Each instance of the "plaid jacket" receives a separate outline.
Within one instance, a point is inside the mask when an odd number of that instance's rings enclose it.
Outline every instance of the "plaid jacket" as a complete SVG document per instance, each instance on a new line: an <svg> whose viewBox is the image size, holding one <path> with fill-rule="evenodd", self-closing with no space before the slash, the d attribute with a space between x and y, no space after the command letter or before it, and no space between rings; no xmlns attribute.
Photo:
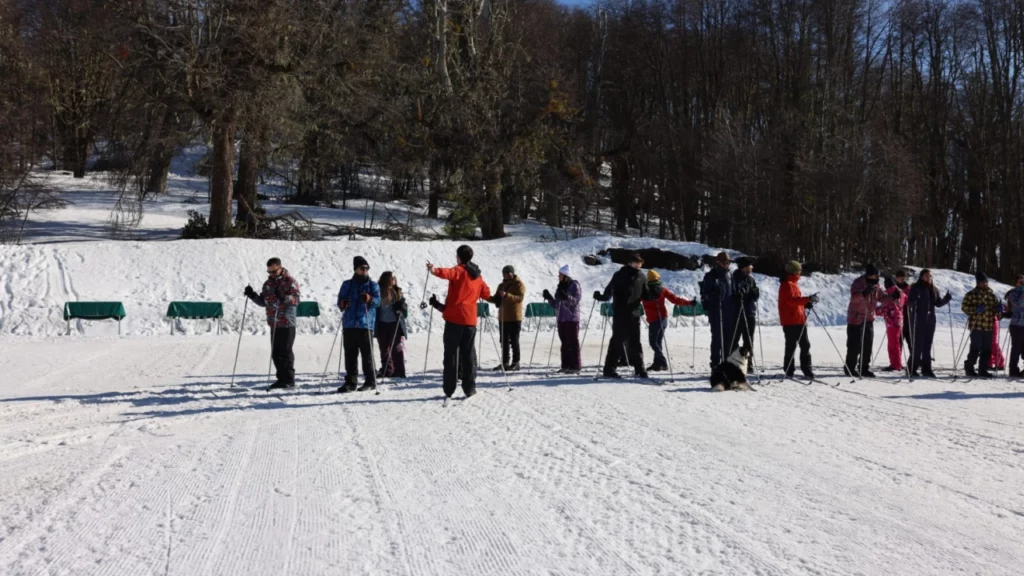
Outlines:
<svg viewBox="0 0 1024 576"><path fill-rule="evenodd" d="M968 326L970 330L993 331L994 319L1000 312L1001 305L999 300L991 289L987 287L977 287L965 295L962 304L962 310L968 317Z"/></svg>
<svg viewBox="0 0 1024 576"><path fill-rule="evenodd" d="M300 288L298 282L289 274L287 270L283 269L281 275L267 280L264 284L260 293L251 299L258 305L265 308L268 325L275 328L282 328L295 327L297 322L296 317L296 310L300 300Z"/></svg>

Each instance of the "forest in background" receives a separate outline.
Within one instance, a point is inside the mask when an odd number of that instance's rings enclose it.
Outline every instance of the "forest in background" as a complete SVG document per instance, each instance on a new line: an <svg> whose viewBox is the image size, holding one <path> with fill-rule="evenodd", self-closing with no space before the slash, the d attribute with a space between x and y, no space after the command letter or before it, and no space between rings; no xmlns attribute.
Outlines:
<svg viewBox="0 0 1024 576"><path fill-rule="evenodd" d="M503 237L507 225L529 218L581 235L597 230L699 242L840 268L867 261L987 272L1005 281L1021 270L1024 221L1024 1L1015 0L606 0L582 9L546 0L0 0L0 229L14 227L34 209L58 206L61 200L28 177L40 164L84 176L87 170L106 170L122 192L114 224L130 228L140 218L143 199L164 193L171 159L190 143L205 142L211 151L201 167L210 180L210 216L204 234L264 237L279 224L260 210L257 183L269 179L283 183L295 205L335 205L362 193L360 174L382 175L389 183L382 199L418 202L434 218L444 204L453 234L479 229L484 239Z"/></svg>

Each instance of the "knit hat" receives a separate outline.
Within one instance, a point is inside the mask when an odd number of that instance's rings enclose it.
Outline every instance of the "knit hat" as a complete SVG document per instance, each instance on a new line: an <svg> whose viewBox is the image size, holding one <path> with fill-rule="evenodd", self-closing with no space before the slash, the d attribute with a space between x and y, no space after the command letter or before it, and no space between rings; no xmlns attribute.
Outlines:
<svg viewBox="0 0 1024 576"><path fill-rule="evenodd" d="M652 269L647 272L647 281L650 282L656 281L662 279L659 273Z"/></svg>
<svg viewBox="0 0 1024 576"><path fill-rule="evenodd" d="M879 272L878 268L872 264L867 264L865 267L865 276L878 276Z"/></svg>
<svg viewBox="0 0 1024 576"><path fill-rule="evenodd" d="M562 266L559 270L559 274L571 278L571 266L568 264Z"/></svg>
<svg viewBox="0 0 1024 576"><path fill-rule="evenodd" d="M462 245L457 248L457 255L459 259L463 264L467 264L472 260L474 253L471 247L467 245Z"/></svg>
<svg viewBox="0 0 1024 576"><path fill-rule="evenodd" d="M366 259L361 256L356 256L353 260L353 268L358 269L364 266L368 268L370 267Z"/></svg>
<svg viewBox="0 0 1024 576"><path fill-rule="evenodd" d="M715 260L719 263L723 265L728 265L731 261L730 257L728 253L723 251L716 256Z"/></svg>
<svg viewBox="0 0 1024 576"><path fill-rule="evenodd" d="M739 258L735 261L738 268L743 268L754 265L754 258L748 256L744 256Z"/></svg>
<svg viewBox="0 0 1024 576"><path fill-rule="evenodd" d="M511 265L507 265L503 267L502 272L504 274L509 274L513 275L515 274L515 270L513 266Z"/></svg>
<svg viewBox="0 0 1024 576"><path fill-rule="evenodd" d="M800 262L796 261L789 261L785 266L785 270L788 274L792 275L796 275L802 273L802 266Z"/></svg>
<svg viewBox="0 0 1024 576"><path fill-rule="evenodd" d="M988 282L989 280L988 276L983 272L979 272L975 275L976 281L979 284L984 282Z"/></svg>

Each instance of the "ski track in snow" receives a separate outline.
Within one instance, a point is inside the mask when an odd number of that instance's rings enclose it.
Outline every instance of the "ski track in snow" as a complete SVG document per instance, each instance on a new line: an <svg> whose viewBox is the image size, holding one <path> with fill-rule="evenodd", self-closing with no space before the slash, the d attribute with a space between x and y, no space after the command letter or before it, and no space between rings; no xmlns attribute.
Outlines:
<svg viewBox="0 0 1024 576"><path fill-rule="evenodd" d="M634 575L1018 574L1024 551L1024 387L1012 382L857 381L839 377L823 331L814 329L813 350L822 378L840 388L784 382L757 386L758 393L709 393L702 375L678 374L672 384L593 381L590 375L552 377L539 365L510 376L515 391L507 392L502 375L481 370L477 397L441 408L437 354L426 376L420 374L426 338L414 334L409 343L410 380L388 382L382 395L316 394L333 335L300 336L295 345L301 387L278 398L264 393L268 338L244 337L236 389L228 386L236 342L233 336L5 340L4 366L11 375L0 390L0 574L167 574ZM672 358L689 358L690 333L686 326L670 330ZM782 343L777 327L765 329L766 360L778 362ZM584 360L594 363L600 344L595 337L585 348ZM708 340L701 332L697 345L703 364ZM493 350L484 347L481 366L495 362ZM546 359L548 340L542 337L536 358ZM339 383L332 371L325 388L331 392Z"/></svg>

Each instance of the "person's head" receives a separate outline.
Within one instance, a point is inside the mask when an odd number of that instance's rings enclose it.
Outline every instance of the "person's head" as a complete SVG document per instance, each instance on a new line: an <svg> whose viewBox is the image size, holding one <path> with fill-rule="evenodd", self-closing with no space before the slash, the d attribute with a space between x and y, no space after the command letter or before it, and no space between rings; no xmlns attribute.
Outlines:
<svg viewBox="0 0 1024 576"><path fill-rule="evenodd" d="M360 276L367 276L370 268L368 263L364 257L360 256L356 256L353 260L353 267L355 275Z"/></svg>
<svg viewBox="0 0 1024 576"><path fill-rule="evenodd" d="M894 275L897 283L904 284L906 283L907 276L907 272L903 269L898 269Z"/></svg>
<svg viewBox="0 0 1024 576"><path fill-rule="evenodd" d="M568 264L562 266L559 270L559 282L566 282L571 279L571 266Z"/></svg>
<svg viewBox="0 0 1024 576"><path fill-rule="evenodd" d="M877 267L872 264L867 264L865 267L865 276L868 281L873 283L877 283L879 279L879 271Z"/></svg>
<svg viewBox="0 0 1024 576"><path fill-rule="evenodd" d="M511 265L507 265L503 267L502 272L503 279L506 281L512 280L515 275L515 268Z"/></svg>
<svg viewBox="0 0 1024 576"><path fill-rule="evenodd" d="M467 245L462 245L457 248L456 254L457 256L457 260L459 264L467 264L471 262L474 255L472 248Z"/></svg>
<svg viewBox="0 0 1024 576"><path fill-rule="evenodd" d="M378 283L382 289L388 289L392 288L397 287L397 278L392 271L384 271L379 278Z"/></svg>
<svg viewBox="0 0 1024 576"><path fill-rule="evenodd" d="M738 269L745 273L749 275L753 272L754 259L748 256L744 256L737 259L736 262Z"/></svg>
<svg viewBox="0 0 1024 576"><path fill-rule="evenodd" d="M919 281L929 285L932 283L932 273L930 269L923 269L919 275Z"/></svg>
<svg viewBox="0 0 1024 576"><path fill-rule="evenodd" d="M660 274L652 269L647 272L647 282L656 282L661 280Z"/></svg>
<svg viewBox="0 0 1024 576"><path fill-rule="evenodd" d="M267 272L269 276L274 277L278 276L282 273L283 269L282 264L280 259L276 257L272 257L267 262Z"/></svg>
<svg viewBox="0 0 1024 576"><path fill-rule="evenodd" d="M631 255L628 265L636 269L640 269L643 265L644 261L642 257L637 252Z"/></svg>
<svg viewBox="0 0 1024 576"><path fill-rule="evenodd" d="M1014 285L1019 288L1024 286L1024 274L1018 274L1015 279L1015 281Z"/></svg>
<svg viewBox="0 0 1024 576"><path fill-rule="evenodd" d="M785 269L786 273L792 276L800 277L802 273L802 266L800 262L796 261L790 261L785 265Z"/></svg>
<svg viewBox="0 0 1024 576"><path fill-rule="evenodd" d="M975 275L976 281L976 285L979 287L988 287L989 283L989 279L984 272L979 272Z"/></svg>
<svg viewBox="0 0 1024 576"><path fill-rule="evenodd" d="M730 257L727 252L723 251L716 256L715 261L716 265L721 268L728 269L730 265L731 261Z"/></svg>

